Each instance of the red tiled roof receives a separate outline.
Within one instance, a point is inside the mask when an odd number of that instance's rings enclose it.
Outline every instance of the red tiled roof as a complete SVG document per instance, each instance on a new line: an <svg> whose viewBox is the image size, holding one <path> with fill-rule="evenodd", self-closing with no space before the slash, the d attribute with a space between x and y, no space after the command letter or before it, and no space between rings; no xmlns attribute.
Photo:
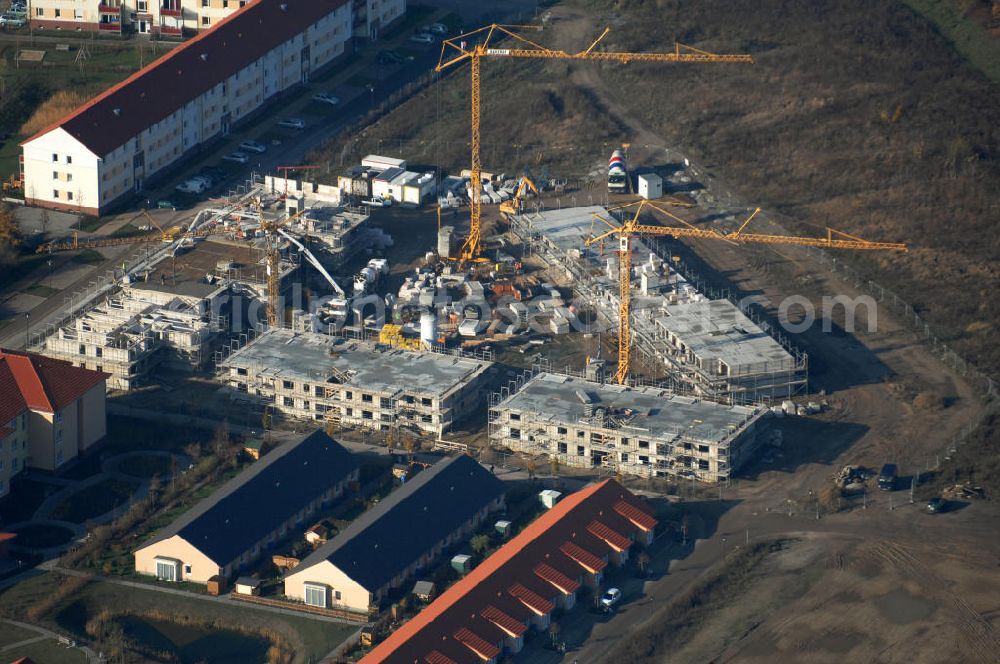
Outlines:
<svg viewBox="0 0 1000 664"><path fill-rule="evenodd" d="M587 531L607 543L619 552L626 550L632 543L630 539L597 520L593 520L587 527Z"/></svg>
<svg viewBox="0 0 1000 664"><path fill-rule="evenodd" d="M500 649L494 644L487 641L467 628L463 627L458 630L454 635L455 639L467 647L485 661L492 659L500 653Z"/></svg>
<svg viewBox="0 0 1000 664"><path fill-rule="evenodd" d="M595 573L604 569L607 565L606 561L576 544L572 542L566 542L559 548L563 553L576 562L590 573Z"/></svg>
<svg viewBox="0 0 1000 664"><path fill-rule="evenodd" d="M508 592L537 614L543 615L552 611L556 607L553 603L520 584L516 584L510 588Z"/></svg>
<svg viewBox="0 0 1000 664"><path fill-rule="evenodd" d="M427 664L458 664L456 661L448 657L436 650L434 650L427 654L424 659Z"/></svg>
<svg viewBox="0 0 1000 664"><path fill-rule="evenodd" d="M605 529L615 534L614 541L620 543L621 533L634 534L639 528L613 510L615 504L622 501L643 509L643 503L614 480L607 480L571 494L539 517L412 619L404 624L362 659L362 664L412 664L426 660L434 652L441 653L461 664L473 662L471 653L460 648L454 635L463 628L479 634L493 636L487 628L499 629L497 634L506 633L513 624L499 621L498 612L523 625L554 610L552 599L560 593L554 586L578 585L566 575L580 572L580 563L565 551L579 552L565 544L570 543L600 559L613 549L608 540L588 533L588 526L600 518ZM632 543L626 536L625 547ZM544 581L535 570L549 579Z"/></svg>
<svg viewBox="0 0 1000 664"><path fill-rule="evenodd" d="M481 611L481 617L491 622L503 631L512 636L518 636L524 633L527 629L526 625L519 621L492 605L490 605Z"/></svg>
<svg viewBox="0 0 1000 664"><path fill-rule="evenodd" d="M579 583L563 574L546 563L541 563L535 567L533 571L535 575L552 585L564 594L570 594L576 591L579 587Z"/></svg>
<svg viewBox="0 0 1000 664"><path fill-rule="evenodd" d="M14 429L7 426L0 426L0 441L4 438L9 434L14 432Z"/></svg>
<svg viewBox="0 0 1000 664"><path fill-rule="evenodd" d="M16 417L26 411L28 407L22 395L16 379L6 362L0 361L0 425L5 425Z"/></svg>
<svg viewBox="0 0 1000 664"><path fill-rule="evenodd" d="M639 528L647 532L652 531L657 522L651 515L634 505L623 500L617 502L614 507L614 511L630 521Z"/></svg>
<svg viewBox="0 0 1000 664"><path fill-rule="evenodd" d="M5 350L0 350L0 365L5 365L12 375L22 399L30 409L52 413L57 412L82 396L93 387L105 381L109 374L74 366L68 362L39 355ZM0 388L7 387L0 377Z"/></svg>
<svg viewBox="0 0 1000 664"><path fill-rule="evenodd" d="M99 157L103 157L155 123L161 121L193 100L343 5L348 0L255 0L210 28L184 43L25 141L29 142L57 128L61 127Z"/></svg>

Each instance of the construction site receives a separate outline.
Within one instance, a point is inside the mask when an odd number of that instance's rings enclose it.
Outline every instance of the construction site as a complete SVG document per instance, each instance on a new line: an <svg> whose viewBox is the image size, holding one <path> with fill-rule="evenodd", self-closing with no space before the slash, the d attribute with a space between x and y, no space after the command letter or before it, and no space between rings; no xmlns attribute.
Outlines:
<svg viewBox="0 0 1000 664"><path fill-rule="evenodd" d="M266 332L219 363L219 378L249 402L270 408L274 415L291 419L307 419L333 428L354 427L380 431L399 430L438 438L456 422L485 407L485 384L491 361L461 355L407 350L369 342L317 333L273 329Z"/></svg>
<svg viewBox="0 0 1000 664"><path fill-rule="evenodd" d="M496 445L532 455L545 455L569 467L596 468L606 472L649 477L692 479L705 482L725 482L756 450L764 436L757 436L758 422L770 412L763 407L723 404L680 395L652 386L629 386L596 382L577 377L540 372L493 395L490 404L490 439Z"/></svg>

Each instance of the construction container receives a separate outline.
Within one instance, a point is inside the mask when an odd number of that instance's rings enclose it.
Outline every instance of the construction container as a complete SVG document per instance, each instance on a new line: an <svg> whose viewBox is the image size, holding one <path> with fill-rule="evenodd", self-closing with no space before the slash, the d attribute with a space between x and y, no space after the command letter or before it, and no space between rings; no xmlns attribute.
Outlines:
<svg viewBox="0 0 1000 664"><path fill-rule="evenodd" d="M557 491L549 489L541 491L538 495L541 502L548 510L555 506L562 494Z"/></svg>
<svg viewBox="0 0 1000 664"><path fill-rule="evenodd" d="M361 160L361 165L374 169L385 170L391 168L405 169L407 164L405 160L401 159L376 155L368 155Z"/></svg>
<svg viewBox="0 0 1000 664"><path fill-rule="evenodd" d="M649 200L661 198L663 194L662 182L662 178L655 174L640 174L637 179L638 185L638 193L640 197Z"/></svg>
<svg viewBox="0 0 1000 664"><path fill-rule="evenodd" d="M470 555L462 554L454 556L451 560L451 564L453 568L461 574L466 574L471 570L472 566L471 562L472 558Z"/></svg>

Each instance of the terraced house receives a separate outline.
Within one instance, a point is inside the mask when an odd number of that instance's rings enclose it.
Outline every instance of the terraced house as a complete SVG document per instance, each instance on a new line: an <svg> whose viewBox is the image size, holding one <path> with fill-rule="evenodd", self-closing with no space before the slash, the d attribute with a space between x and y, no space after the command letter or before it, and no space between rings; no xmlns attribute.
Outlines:
<svg viewBox="0 0 1000 664"><path fill-rule="evenodd" d="M108 374L77 367L67 362L32 354L0 350L0 498L10 493L10 479L28 468L55 471L102 440L106 436L105 385Z"/></svg>
<svg viewBox="0 0 1000 664"><path fill-rule="evenodd" d="M349 52L353 26L352 3L347 0L256 0L177 48L24 142L22 171L27 204L98 215L163 175L169 168L207 142L228 134L232 128L287 90L308 81L311 75Z"/></svg>
<svg viewBox="0 0 1000 664"><path fill-rule="evenodd" d="M317 431L298 440L281 445L235 477L154 536L134 553L136 571L165 581L207 584L214 576L233 577L282 539L289 535L319 508L342 495L359 476L359 464L352 454L322 431Z"/></svg>

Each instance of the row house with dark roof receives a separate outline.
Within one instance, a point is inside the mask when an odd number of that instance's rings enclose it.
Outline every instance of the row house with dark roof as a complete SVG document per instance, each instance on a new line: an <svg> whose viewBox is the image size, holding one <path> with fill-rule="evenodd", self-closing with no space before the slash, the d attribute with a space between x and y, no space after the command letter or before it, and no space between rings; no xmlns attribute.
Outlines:
<svg viewBox="0 0 1000 664"><path fill-rule="evenodd" d="M253 0L29 0L28 18L34 30L75 31L85 31L117 35L134 33L148 36L179 37L210 28Z"/></svg>
<svg viewBox="0 0 1000 664"><path fill-rule="evenodd" d="M651 543L657 522L644 502L613 480L605 480L567 496L389 636L362 659L362 664L410 664L417 661L438 664L476 664L499 661L505 655L515 655L521 650L528 630L546 631L556 608L571 609L581 586L585 584L600 592L608 565L623 565L634 543Z"/></svg>
<svg viewBox="0 0 1000 664"><path fill-rule="evenodd" d="M28 467L53 472L92 448L106 436L105 387L108 374L78 367L66 362L28 353L0 350L0 498L10 493L10 480Z"/></svg>
<svg viewBox="0 0 1000 664"><path fill-rule="evenodd" d="M147 66L22 143L22 174L27 204L97 215L164 176L173 165L206 143L229 134L233 127L291 88L307 82L314 73L349 52L353 30L352 3L348 0L256 0Z"/></svg>
<svg viewBox="0 0 1000 664"><path fill-rule="evenodd" d="M427 569L449 548L464 541L470 534L483 525L490 514L502 509L505 504L505 489L503 483L468 455L461 455L440 461L409 480L353 522L335 537L308 556L284 577L284 594L289 599L322 608L334 608L364 613L374 612L393 592L414 576Z"/></svg>
<svg viewBox="0 0 1000 664"><path fill-rule="evenodd" d="M322 431L317 431L298 440L281 445L235 477L154 536L133 553L136 573L152 576L164 581L206 583L215 576L230 578L240 573L280 541L293 534L320 508L341 496L351 485L359 480L359 465L354 455Z"/></svg>

